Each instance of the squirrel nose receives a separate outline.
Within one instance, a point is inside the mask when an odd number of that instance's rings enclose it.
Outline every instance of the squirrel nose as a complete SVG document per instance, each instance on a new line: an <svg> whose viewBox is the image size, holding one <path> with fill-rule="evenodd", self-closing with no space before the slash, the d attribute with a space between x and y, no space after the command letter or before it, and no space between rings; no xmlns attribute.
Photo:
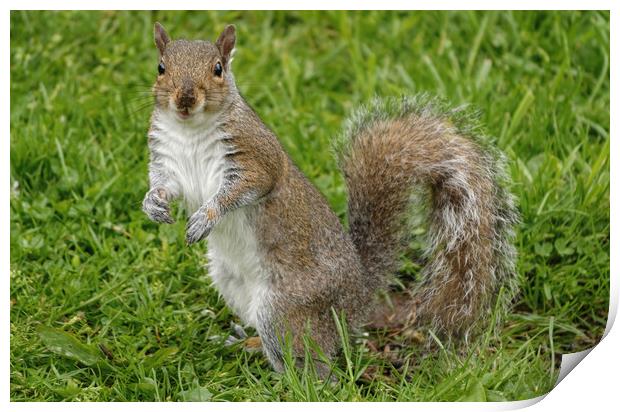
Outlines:
<svg viewBox="0 0 620 412"><path fill-rule="evenodd" d="M184 85L179 91L177 98L177 104L178 108L183 109L191 108L195 104L196 100L194 92L193 87Z"/></svg>

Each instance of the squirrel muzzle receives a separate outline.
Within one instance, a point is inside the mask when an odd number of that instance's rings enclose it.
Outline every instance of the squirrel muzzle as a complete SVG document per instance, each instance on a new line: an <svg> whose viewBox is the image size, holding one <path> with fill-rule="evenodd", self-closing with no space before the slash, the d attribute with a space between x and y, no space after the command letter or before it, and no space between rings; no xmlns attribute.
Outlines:
<svg viewBox="0 0 620 412"><path fill-rule="evenodd" d="M196 102L196 98L193 85L188 81L184 81L182 87L179 88L177 92L175 101L178 111L186 111L190 109L194 106Z"/></svg>

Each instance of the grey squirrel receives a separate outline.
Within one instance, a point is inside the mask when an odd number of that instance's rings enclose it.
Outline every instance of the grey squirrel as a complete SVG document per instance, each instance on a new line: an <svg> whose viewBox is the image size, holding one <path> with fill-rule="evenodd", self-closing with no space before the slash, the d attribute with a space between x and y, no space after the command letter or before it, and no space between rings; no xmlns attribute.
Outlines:
<svg viewBox="0 0 620 412"><path fill-rule="evenodd" d="M234 25L227 26L215 42L179 40L173 41L158 22L153 30L159 54L158 75L153 89L155 105L148 134L150 189L143 200L143 210L154 222L173 223L168 204L181 197L190 215L185 232L188 245L208 238L208 271L216 288L238 316L258 332L265 355L276 370L283 370L282 338L290 333L295 356L304 355L302 335L308 332L326 356L333 357L339 349L340 340L333 313L344 313L349 326L362 326L375 307L377 292L387 287L391 275L398 269L398 259L408 234L412 194L418 187L426 191L429 205L427 262L417 287L410 291L410 324L428 326L449 340L463 340L487 320L494 307L510 298L515 289L513 229L518 217L511 194L505 189L506 179L501 153L478 136L476 131L458 118L458 112L421 96L374 100L368 107L361 108L348 122L338 144L338 159L348 188L348 233L323 197L293 163L274 135L238 92L231 68L236 37Z"/></svg>

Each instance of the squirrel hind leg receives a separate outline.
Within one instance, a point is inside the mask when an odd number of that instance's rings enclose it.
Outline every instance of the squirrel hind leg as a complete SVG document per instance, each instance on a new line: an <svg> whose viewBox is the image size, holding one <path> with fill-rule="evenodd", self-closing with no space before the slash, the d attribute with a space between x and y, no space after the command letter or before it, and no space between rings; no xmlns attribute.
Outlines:
<svg viewBox="0 0 620 412"><path fill-rule="evenodd" d="M276 331L276 327L273 323L270 315L265 313L260 313L257 319L257 323L256 328L260 338L263 352L275 371L280 373L284 372L284 355L282 345L283 343Z"/></svg>
<svg viewBox="0 0 620 412"><path fill-rule="evenodd" d="M294 363L297 368L303 369L306 361L312 362L318 377L325 380L331 375L331 367L322 360L332 360L340 346L340 338L331 311L318 311L304 307L297 310L286 309L285 315L275 319L269 316L260 316L257 330L261 339L264 352L276 372L283 372L285 367L285 345L290 344ZM321 353L317 354L317 348Z"/></svg>

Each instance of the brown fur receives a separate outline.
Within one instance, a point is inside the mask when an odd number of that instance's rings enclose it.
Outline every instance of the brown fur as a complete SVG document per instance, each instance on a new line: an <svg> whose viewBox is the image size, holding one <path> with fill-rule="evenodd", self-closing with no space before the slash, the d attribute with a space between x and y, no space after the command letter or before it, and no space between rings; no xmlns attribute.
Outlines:
<svg viewBox="0 0 620 412"><path fill-rule="evenodd" d="M381 119L367 123L352 140L341 162L349 190L349 210L351 235L364 265L377 281L386 281L396 269L408 226L402 222L408 215L411 190L417 186L429 188L431 193L428 262L422 274L423 282L413 294L411 311L416 325L431 323L435 330L447 338L466 337L471 330L482 325L480 319L487 316L501 286L509 287L514 276L510 226L517 220L509 198L506 202L498 195L502 190L496 181L502 172L501 167L488 151L471 139L460 134L450 124L447 116L431 115L424 110L396 116L388 121Z"/></svg>
<svg viewBox="0 0 620 412"><path fill-rule="evenodd" d="M349 191L350 234L346 232L324 198L291 161L274 135L238 93L229 67L235 39L234 28L227 27L216 43L180 40L172 42L159 24L155 29L155 38L166 72L157 78L154 89L157 106L192 110L205 102L203 110L223 113L220 127L226 137L228 167L222 189L191 217L188 224L188 243L200 240L227 214L244 207L258 241L270 288L268 302L260 308L258 330L266 354L276 369L282 369L281 338L291 332L296 356L303 356L302 337L307 330L328 357L335 355L341 343L332 313L344 313L350 325L355 327L364 323L373 308L375 294L395 271L407 230L406 221L414 186L429 187L431 194L429 265L425 269L424 282L412 301L420 302L418 321L430 319L435 327L449 336L463 335L484 314L501 283L496 272L498 253L511 254L503 236L499 231L498 189L494 180L495 164L482 147L457 132L446 119L418 114L409 114L370 122L355 133L341 157L341 164ZM145 199L144 209L155 220L171 223L167 204L173 198L166 190L165 174L153 166L151 173L152 190ZM214 64L223 63L225 72L221 77L214 75Z"/></svg>

